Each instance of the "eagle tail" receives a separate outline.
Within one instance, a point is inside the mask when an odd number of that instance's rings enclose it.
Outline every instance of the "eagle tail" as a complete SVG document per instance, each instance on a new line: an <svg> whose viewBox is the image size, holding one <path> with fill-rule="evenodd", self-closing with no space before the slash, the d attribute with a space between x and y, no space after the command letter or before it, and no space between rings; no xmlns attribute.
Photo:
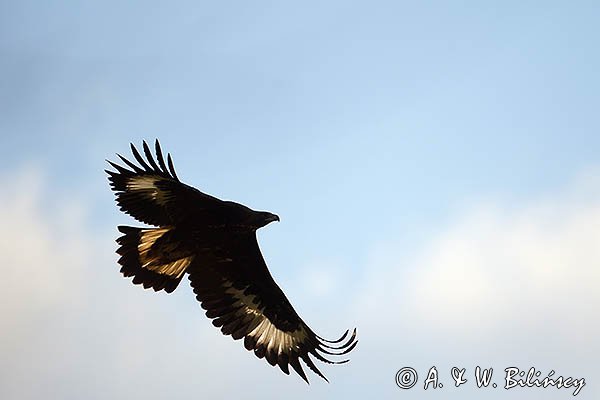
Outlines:
<svg viewBox="0 0 600 400"><path fill-rule="evenodd" d="M164 236L168 241L169 228L138 228L126 226L118 226L119 231L124 234L116 240L120 246L117 251L120 256L119 263L122 267L120 271L125 277L133 277L133 284L142 284L144 288L151 288L155 291L164 290L168 293L174 292L185 274L187 268L191 263L191 256L167 259L161 253L161 247L165 246L165 240L159 241Z"/></svg>

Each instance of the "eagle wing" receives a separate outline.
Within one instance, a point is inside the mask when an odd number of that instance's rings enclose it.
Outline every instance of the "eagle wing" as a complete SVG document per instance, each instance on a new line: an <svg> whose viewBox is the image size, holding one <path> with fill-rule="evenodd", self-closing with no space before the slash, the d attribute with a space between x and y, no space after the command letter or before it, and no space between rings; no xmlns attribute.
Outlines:
<svg viewBox="0 0 600 400"><path fill-rule="evenodd" d="M122 166L107 160L107 161L116 171L105 170L109 175L109 179L112 190L116 192L116 200L121 210L143 223L160 226L174 225L187 220L198 220L205 216L210 216L210 210L218 207L223 204L222 200L215 198L181 182L175 172L170 154L167 154L167 162L165 163L158 139L156 140L155 147L157 161L156 162L145 140L143 144L143 150L146 158L145 160L132 143L131 150L139 165L135 164L118 154L117 155L128 168Z"/></svg>
<svg viewBox="0 0 600 400"><path fill-rule="evenodd" d="M277 365L285 374L289 374L289 364L308 384L308 380L299 361L301 359L316 374L327 380L308 355L326 363L339 364L349 360L335 361L327 359L326 355L341 356L351 351L357 344L356 331L343 343L350 331L345 332L340 339L333 341L325 340L314 333L297 314L283 292L274 280L268 270L257 243L256 235L253 233L247 237L231 239L227 256L214 256L213 262L196 266L189 269L189 278L197 299L214 325L220 328L223 334L232 336L235 341L244 338L244 346L260 358L266 358L267 362L273 366Z"/></svg>

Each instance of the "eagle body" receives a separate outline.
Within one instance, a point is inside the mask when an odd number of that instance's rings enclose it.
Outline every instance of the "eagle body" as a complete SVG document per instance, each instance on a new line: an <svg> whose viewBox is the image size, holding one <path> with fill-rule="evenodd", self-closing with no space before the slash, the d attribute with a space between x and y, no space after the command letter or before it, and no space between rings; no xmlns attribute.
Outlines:
<svg viewBox="0 0 600 400"><path fill-rule="evenodd" d="M165 161L158 141L156 141L154 158L147 143L143 142L144 159L132 143L131 149L138 165L118 155L127 168L108 161L116 171L106 171L120 209L150 227L118 226L122 235L117 240L122 275L133 278L133 283L155 290L172 293L187 275L197 299L214 325L224 334L236 340L244 339L244 347L289 375L289 365L308 383L307 377L299 360L303 361L312 371L326 380L311 358L327 363L335 364L347 362L329 360L326 356L339 356L349 353L357 344L355 329L351 336L347 330L338 340L328 341L315 334L298 315L281 289L270 274L259 248L256 236L256 230L280 218L276 215L265 211L256 211L238 203L218 199L181 182L175 172L171 156Z"/></svg>

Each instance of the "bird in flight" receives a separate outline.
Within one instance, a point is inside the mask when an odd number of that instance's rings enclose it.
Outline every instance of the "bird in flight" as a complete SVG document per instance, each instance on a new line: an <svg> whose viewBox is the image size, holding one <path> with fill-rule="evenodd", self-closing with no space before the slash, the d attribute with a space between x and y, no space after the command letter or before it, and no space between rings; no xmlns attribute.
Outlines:
<svg viewBox="0 0 600 400"><path fill-rule="evenodd" d="M120 209L140 222L154 226L141 228L125 226L117 227L123 235L117 239L120 270L125 277L133 277L133 283L157 291L173 292L187 273L196 298L215 327L236 340L243 339L244 347L288 375L290 365L308 384L308 379L300 363L300 359L316 374L327 381L310 356L324 363L341 364L349 360L334 361L326 357L346 355L357 345L356 328L350 335L348 330L337 340L326 340L314 333L298 315L281 289L271 276L258 245L256 230L280 218L276 214L262 211L255 211L243 205L211 196L181 182L175 172L171 156L167 154L166 164L158 140L155 145L156 161L146 141L142 145L145 159L132 143L131 150L138 165L117 154L126 167L107 161L116 171L105 170Z"/></svg>

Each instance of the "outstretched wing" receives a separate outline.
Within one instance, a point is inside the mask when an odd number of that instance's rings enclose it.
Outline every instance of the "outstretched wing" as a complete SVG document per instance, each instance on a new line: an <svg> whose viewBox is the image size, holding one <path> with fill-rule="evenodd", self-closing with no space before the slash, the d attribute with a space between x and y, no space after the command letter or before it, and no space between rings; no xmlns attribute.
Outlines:
<svg viewBox="0 0 600 400"><path fill-rule="evenodd" d="M339 356L350 352L356 345L356 331L342 344L348 335L348 331L337 341L327 341L315 334L302 320L297 314L283 292L270 275L257 243L255 233L243 240L233 240L229 245L229 254L215 259L211 266L201 265L189 269L190 274L189 278L197 299L215 326L220 327L223 334L230 335L236 340L244 338L244 346L255 353L258 358L265 358L273 366L278 365L285 374L289 374L289 364L308 384L308 380L299 361L301 359L316 374L327 380L314 363L310 355L325 363L340 364L349 360L335 361L327 359L327 355Z"/></svg>
<svg viewBox="0 0 600 400"><path fill-rule="evenodd" d="M146 142L143 142L143 149L146 159L143 158L132 143L131 150L139 165L135 164L118 154L117 155L129 169L109 161L108 162L117 172L107 170L111 187L116 193L116 200L121 210L138 220L145 223L158 226L173 225L205 213L212 208L219 207L223 202L216 198L203 193L196 189L181 182L175 172L170 154L167 154L167 164L165 161L158 140L155 142L156 162Z"/></svg>

